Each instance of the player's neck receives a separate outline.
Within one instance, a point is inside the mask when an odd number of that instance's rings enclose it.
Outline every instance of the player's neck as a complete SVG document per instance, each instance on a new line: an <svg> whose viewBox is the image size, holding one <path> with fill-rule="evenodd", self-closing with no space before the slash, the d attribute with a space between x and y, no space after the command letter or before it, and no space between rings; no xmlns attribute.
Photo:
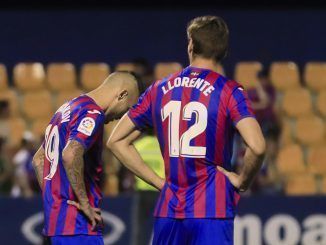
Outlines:
<svg viewBox="0 0 326 245"><path fill-rule="evenodd" d="M91 91L88 93L86 95L93 99L98 106L103 110L105 111L110 103L111 103L111 100L108 104L107 98L111 98L113 96L110 96L110 92L106 93L103 93L103 91L99 89L94 89L96 90ZM105 98L105 100L102 99Z"/></svg>
<svg viewBox="0 0 326 245"><path fill-rule="evenodd" d="M191 61L190 66L197 67L197 68L208 69L217 72L218 70L218 64L212 60L208 59L200 58L201 57L197 57Z"/></svg>

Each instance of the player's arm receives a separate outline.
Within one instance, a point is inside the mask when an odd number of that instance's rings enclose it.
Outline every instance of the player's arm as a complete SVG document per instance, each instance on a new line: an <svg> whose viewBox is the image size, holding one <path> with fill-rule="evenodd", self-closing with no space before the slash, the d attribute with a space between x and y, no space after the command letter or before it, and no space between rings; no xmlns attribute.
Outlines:
<svg viewBox="0 0 326 245"><path fill-rule="evenodd" d="M265 151L265 141L258 123L254 118L248 117L238 122L236 127L247 145L244 157L244 163L241 170L239 174L227 171L219 166L218 169L224 173L230 180L232 184L242 192L247 190L252 182L254 178L259 171L263 162Z"/></svg>
<svg viewBox="0 0 326 245"><path fill-rule="evenodd" d="M33 157L32 162L33 167L40 187L42 190L43 182L43 178L44 164L45 152L42 146L38 149L38 150Z"/></svg>
<svg viewBox="0 0 326 245"><path fill-rule="evenodd" d="M229 179L233 185L241 191L246 191L249 187L254 178L260 169L263 162L265 151L265 141L260 127L258 123L254 117L248 98L246 94L241 87L236 87L233 91L229 98L227 107L230 117L234 124L237 129L247 145L244 157L244 163L242 167L241 172L238 174L228 171L220 167L217 168L224 173Z"/></svg>
<svg viewBox="0 0 326 245"><path fill-rule="evenodd" d="M120 121L114 130L112 134L107 143L107 146L118 159L130 170L136 175L143 180L158 189L161 190L164 184L164 180L155 173L149 166L145 164L140 155L132 143L141 134L139 130L136 129L135 125L128 115L126 114Z"/></svg>
<svg viewBox="0 0 326 245"><path fill-rule="evenodd" d="M84 147L81 143L76 140L68 140L67 144L62 153L63 163L67 176L73 191L78 200L79 207L89 219L91 223L93 230L97 223L101 222L101 218L99 214L98 215L90 205L86 190L84 178L84 160L83 156L85 151Z"/></svg>
<svg viewBox="0 0 326 245"><path fill-rule="evenodd" d="M256 175L259 171L262 165L264 159L265 153L266 144L260 127L256 119L248 117L242 120L236 125L236 127L247 145L246 150L244 157L244 164L241 171L240 176L240 186L239 188L241 192L247 190Z"/></svg>

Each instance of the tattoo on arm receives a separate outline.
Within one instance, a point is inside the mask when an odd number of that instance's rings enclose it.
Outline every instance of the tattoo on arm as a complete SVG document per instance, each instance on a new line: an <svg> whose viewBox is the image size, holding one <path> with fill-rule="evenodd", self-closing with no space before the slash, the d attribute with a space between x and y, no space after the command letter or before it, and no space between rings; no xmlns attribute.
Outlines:
<svg viewBox="0 0 326 245"><path fill-rule="evenodd" d="M42 190L43 180L44 162L45 152L44 154L44 149L41 147L34 156L32 161L34 170L40 187Z"/></svg>
<svg viewBox="0 0 326 245"><path fill-rule="evenodd" d="M69 142L64 151L68 156L64 158L64 164L65 170L71 186L77 198L81 205L88 204L89 202L87 195L84 179L84 161L83 157L84 151L84 147L78 142L73 140Z"/></svg>

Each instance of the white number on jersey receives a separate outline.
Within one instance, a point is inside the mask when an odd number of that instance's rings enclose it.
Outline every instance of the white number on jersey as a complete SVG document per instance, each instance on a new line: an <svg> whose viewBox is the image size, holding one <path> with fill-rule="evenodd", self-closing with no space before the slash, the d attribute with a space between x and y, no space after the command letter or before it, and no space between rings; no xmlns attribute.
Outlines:
<svg viewBox="0 0 326 245"><path fill-rule="evenodd" d="M48 180L52 179L56 171L58 166L59 156L59 135L58 126L54 126L53 129L51 124L46 128L45 137L45 156L50 163L51 163L50 167L50 171L49 173L44 179Z"/></svg>
<svg viewBox="0 0 326 245"><path fill-rule="evenodd" d="M183 107L182 114L182 119L190 122L193 112L197 118L195 122L180 138L179 127L180 121L181 101L169 101L164 107L161 111L162 121L164 121L169 118L168 132L169 148L169 153L170 157L177 157L181 156L195 158L204 158L206 154L206 147L200 146L190 146L190 141L199 135L206 130L207 124L207 115L208 117L207 109L202 103L198 102L190 102Z"/></svg>

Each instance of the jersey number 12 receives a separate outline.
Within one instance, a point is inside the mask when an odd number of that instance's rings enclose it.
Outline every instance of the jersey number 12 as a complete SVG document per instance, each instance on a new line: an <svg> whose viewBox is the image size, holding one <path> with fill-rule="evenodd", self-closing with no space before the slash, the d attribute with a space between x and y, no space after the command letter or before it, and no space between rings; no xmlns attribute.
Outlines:
<svg viewBox="0 0 326 245"><path fill-rule="evenodd" d="M206 154L206 147L200 146L190 146L191 139L193 139L205 131L207 126L207 109L202 103L198 102L190 102L183 107L182 112L182 120L190 121L194 112L195 116L195 123L191 126L180 137L179 127L180 121L181 101L175 101L171 100L165 105L161 111L162 121L164 121L169 118L168 132L169 146L169 153L170 157L178 157L180 156L194 158L204 158Z"/></svg>

